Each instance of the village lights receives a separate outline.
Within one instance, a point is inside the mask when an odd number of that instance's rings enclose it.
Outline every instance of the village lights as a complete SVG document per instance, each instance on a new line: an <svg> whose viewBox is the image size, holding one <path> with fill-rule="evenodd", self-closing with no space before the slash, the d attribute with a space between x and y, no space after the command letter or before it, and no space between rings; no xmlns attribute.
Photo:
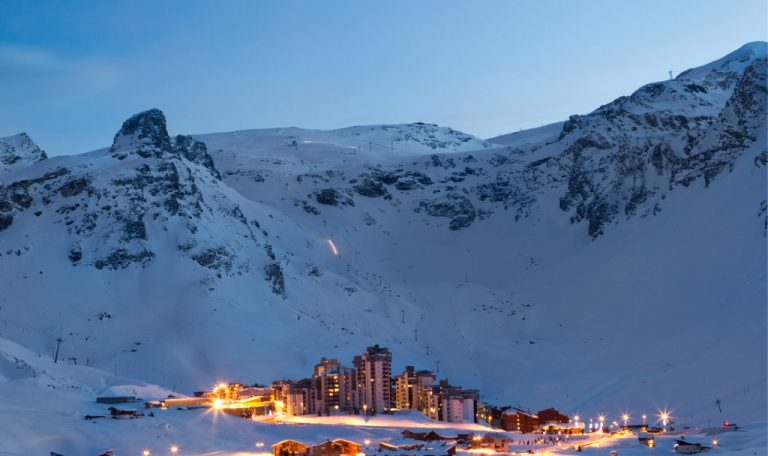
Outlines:
<svg viewBox="0 0 768 456"><path fill-rule="evenodd" d="M262 448L264 446L264 442L260 441L258 442L256 442L255 445L257 448Z"/></svg>
<svg viewBox="0 0 768 456"><path fill-rule="evenodd" d="M150 451L148 449L144 449L142 452L142 455L145 456L150 456Z"/></svg>
<svg viewBox="0 0 768 456"><path fill-rule="evenodd" d="M663 427L665 432L669 421L669 413L665 410L661 411L659 416L662 423L662 427Z"/></svg>
<svg viewBox="0 0 768 456"><path fill-rule="evenodd" d="M370 445L371 442L370 439L365 439L364 442L364 444L366 447Z"/></svg>
<svg viewBox="0 0 768 456"><path fill-rule="evenodd" d="M170 448L170 452L175 455L176 454L178 453L179 449L180 448L176 445L172 445Z"/></svg>

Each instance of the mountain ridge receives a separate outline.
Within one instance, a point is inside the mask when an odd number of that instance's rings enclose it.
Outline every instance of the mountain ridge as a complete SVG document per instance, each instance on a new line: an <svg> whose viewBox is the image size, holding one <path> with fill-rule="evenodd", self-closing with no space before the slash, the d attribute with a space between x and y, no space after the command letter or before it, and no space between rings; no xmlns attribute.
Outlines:
<svg viewBox="0 0 768 456"><path fill-rule="evenodd" d="M477 387L491 400L533 406L555 400L570 408L614 407L622 400L640 406L656 393L665 401L679 401L680 418L695 423L718 417L706 404L719 398L739 416L759 418L765 409L752 405L765 398L765 361L749 360L766 329L764 316L766 219L765 57L757 57L739 74L707 71L701 79L678 79L649 84L587 114L495 146L427 125L396 130L387 145L383 128L363 127L321 137L281 136L270 130L169 137L163 112L151 109L126 120L109 149L28 163L0 175L0 269L7 288L0 300L1 336L43 354L62 335L64 353L98 367L169 386L201 387L220 377L262 382L299 374L321 355L347 359L372 342L390 346L400 362L435 368L461 385ZM415 130L425 133L398 156L391 153ZM629 360L620 337L643 342ZM701 372L696 366L717 361L725 372ZM481 149L451 150L452 140ZM699 376L697 388L689 388L692 372ZM631 326L640 317L648 327Z"/></svg>

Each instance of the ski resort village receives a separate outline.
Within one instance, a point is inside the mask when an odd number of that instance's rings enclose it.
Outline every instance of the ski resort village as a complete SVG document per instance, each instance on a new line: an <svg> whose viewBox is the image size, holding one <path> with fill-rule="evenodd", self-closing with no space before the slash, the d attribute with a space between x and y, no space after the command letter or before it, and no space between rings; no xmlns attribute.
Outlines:
<svg viewBox="0 0 768 456"><path fill-rule="evenodd" d="M1 0L0 16L0 456L668 456L680 454L768 456L768 25L766 0L367 0L146 0L118 1Z"/></svg>
<svg viewBox="0 0 768 456"><path fill-rule="evenodd" d="M136 429L138 419L167 436L162 445L152 439L146 447L136 447L136 454L185 454L185 440L196 443L197 438L180 433L168 440L172 421L185 427L205 419L214 427L241 427L259 436L250 449L242 449L235 454L287 456L345 456L380 455L402 456L474 454L569 454L597 449L630 450L664 448L683 454L693 454L718 448L722 442L738 441L739 425L727 422L704 429L676 426L671 411L653 409L615 413L590 411L566 414L553 407L536 411L505 405L495 405L482 401L480 391L450 385L447 379L438 379L437 373L408 366L399 374L392 375L392 353L386 348L374 344L353 359L353 367L345 367L338 360L321 358L310 377L297 380L277 379L268 385L221 381L206 391L198 391L188 396L174 393L159 397L159 392L151 388L117 388L109 395L99 396L89 409L104 412L84 414L83 420L94 424L94 429L116 432ZM156 398L146 400L139 392Z"/></svg>

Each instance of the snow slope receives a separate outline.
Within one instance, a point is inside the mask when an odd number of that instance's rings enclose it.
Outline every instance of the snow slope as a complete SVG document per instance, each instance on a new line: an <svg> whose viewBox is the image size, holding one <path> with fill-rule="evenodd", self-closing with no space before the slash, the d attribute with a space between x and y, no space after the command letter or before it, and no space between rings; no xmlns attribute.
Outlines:
<svg viewBox="0 0 768 456"><path fill-rule="evenodd" d="M484 400L539 409L554 406L583 415L624 411L652 414L666 406L680 424L766 421L766 161L765 44L750 44L716 63L646 87L586 114L532 132L507 135L495 146L447 129L425 125L358 127L328 132L285 129L168 137L163 114L153 109L125 121L111 148L77 156L37 160L0 175L0 336L49 357L62 336L61 359L186 392L205 388L221 379L263 383L278 378L307 376L321 355L348 362L368 344L379 343L393 350L395 372L406 363L437 370L456 384L480 389ZM334 255L326 241L332 240L341 255Z"/></svg>

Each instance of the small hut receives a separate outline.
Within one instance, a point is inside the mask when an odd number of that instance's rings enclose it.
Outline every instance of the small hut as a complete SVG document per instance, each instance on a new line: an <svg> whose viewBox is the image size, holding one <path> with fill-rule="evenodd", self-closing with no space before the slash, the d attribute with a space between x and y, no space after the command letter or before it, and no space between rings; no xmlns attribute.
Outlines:
<svg viewBox="0 0 768 456"><path fill-rule="evenodd" d="M342 445L333 441L327 440L327 441L314 445L310 449L309 456L342 456Z"/></svg>
<svg viewBox="0 0 768 456"><path fill-rule="evenodd" d="M298 441L292 440L284 440L272 445L274 456L307 456L309 452L308 449L308 445Z"/></svg>
<svg viewBox="0 0 768 456"><path fill-rule="evenodd" d="M332 442L341 446L341 456L355 456L360 453L360 445L352 441L343 439L336 439Z"/></svg>

